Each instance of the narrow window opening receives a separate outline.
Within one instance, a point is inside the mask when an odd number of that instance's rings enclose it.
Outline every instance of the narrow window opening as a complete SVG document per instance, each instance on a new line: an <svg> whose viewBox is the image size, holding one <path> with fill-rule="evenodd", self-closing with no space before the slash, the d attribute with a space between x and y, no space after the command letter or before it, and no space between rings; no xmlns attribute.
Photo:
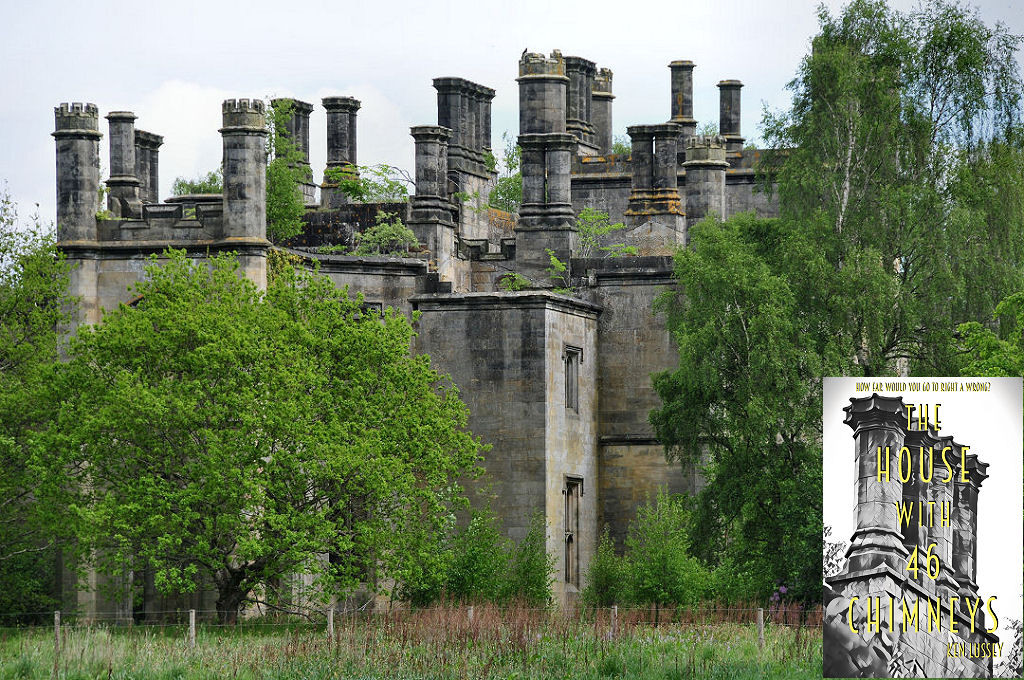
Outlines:
<svg viewBox="0 0 1024 680"><path fill-rule="evenodd" d="M565 380L565 396L566 408L578 412L579 408L579 369L581 362L582 349L574 347L566 347L564 354Z"/></svg>
<svg viewBox="0 0 1024 680"><path fill-rule="evenodd" d="M579 526L580 498L583 492L583 480L579 478L566 478L565 487L563 491L565 503L564 514L564 576L565 582L578 588L580 584L579 561Z"/></svg>

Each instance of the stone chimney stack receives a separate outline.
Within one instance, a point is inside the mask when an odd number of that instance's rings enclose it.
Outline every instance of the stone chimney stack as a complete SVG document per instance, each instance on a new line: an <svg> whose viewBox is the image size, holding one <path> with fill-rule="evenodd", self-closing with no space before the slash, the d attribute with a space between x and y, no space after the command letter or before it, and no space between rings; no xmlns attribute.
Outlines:
<svg viewBox="0 0 1024 680"><path fill-rule="evenodd" d="M346 169L354 173L357 162L357 112L362 104L352 97L326 97L321 101L327 112L327 171L337 168ZM325 174L321 195L321 206L332 209L349 202L349 198L337 188L337 184L330 181Z"/></svg>
<svg viewBox="0 0 1024 680"><path fill-rule="evenodd" d="M230 99L224 101L222 107L223 126L220 130L223 142L223 235L227 239L266 241L266 165L265 146L267 134L265 123L265 106L261 99Z"/></svg>
<svg viewBox="0 0 1024 680"><path fill-rule="evenodd" d="M665 224L678 234L685 234L685 219L679 196L677 174L677 145L680 129L678 125L670 122L658 125L641 125L628 127L627 131L631 139L633 177L628 209L624 213L631 225L635 226L654 221Z"/></svg>
<svg viewBox="0 0 1024 680"><path fill-rule="evenodd" d="M977 454L969 453L966 457L967 482L963 482L959 474L955 476L954 491L954 508L952 512L952 535L951 562L956 580L960 587L959 595L963 597L978 598L977 569L978 498L983 481L988 478L986 471L990 465L979 460ZM955 458L959 460L962 445L954 443Z"/></svg>
<svg viewBox="0 0 1024 680"><path fill-rule="evenodd" d="M720 90L720 133L726 140L726 149L729 153L742 151L744 139L741 135L741 89L744 85L738 80L724 80L717 83Z"/></svg>
<svg viewBox="0 0 1024 680"><path fill-rule="evenodd" d="M109 189L108 208L114 215L122 218L141 217L141 202L139 196L140 179L136 175L135 138L134 122L137 117L130 111L114 111L105 116L109 124L109 150L110 176L106 183Z"/></svg>
<svg viewBox="0 0 1024 680"><path fill-rule="evenodd" d="M595 62L580 57L566 56L564 59L566 75L568 79L566 99L566 130L577 138L579 146L579 155L592 155L597 152L595 127L592 123L593 104L592 97L597 71Z"/></svg>
<svg viewBox="0 0 1024 680"><path fill-rule="evenodd" d="M426 125L412 127L410 132L415 141L415 195L410 198L411 213L408 226L416 235L419 242L427 246L436 265L436 270L442 280L452 281L454 277L455 227L448 198L448 144L453 132L447 127Z"/></svg>
<svg viewBox="0 0 1024 680"><path fill-rule="evenodd" d="M443 77L433 79L433 85L437 91L438 111L438 125L451 129L451 141L448 147L450 169L457 172L463 171L479 175L491 175L486 168L484 153L491 150L491 103L495 95L495 90L461 78Z"/></svg>
<svg viewBox="0 0 1024 680"><path fill-rule="evenodd" d="M693 101L693 71L695 67L693 61L683 60L677 60L669 64L671 75L671 121L680 125L681 131L679 142L681 150L686 148L687 140L695 134L697 122L694 118Z"/></svg>
<svg viewBox="0 0 1024 680"><path fill-rule="evenodd" d="M163 137L143 130L135 129L135 148L136 176L141 180L140 191L140 198L143 203L159 203L159 148L163 143Z"/></svg>
<svg viewBox="0 0 1024 680"><path fill-rule="evenodd" d="M524 54L519 62L520 124L519 143L522 149L522 170L523 196L518 224L516 228L517 258L534 277L550 265L546 249L551 249L560 260L568 263L575 240L575 219L570 196L570 180L571 160L577 148L577 137L566 132L566 110L568 78L561 52L553 51L550 57L535 53Z"/></svg>
<svg viewBox="0 0 1024 680"><path fill-rule="evenodd" d="M855 529L848 552L847 572L858 572L885 564L903 574L909 554L903 543L899 527L898 504L903 495L902 484L898 475L899 452L906 438L906 415L901 398L873 395L869 397L851 399L851 404L843 409L847 414L845 423L854 430L857 499L855 513ZM879 479L879 446L881 451L881 465L889 474Z"/></svg>
<svg viewBox="0 0 1024 680"><path fill-rule="evenodd" d="M99 141L102 136L98 129L98 108L92 103L64 103L54 109L55 119L56 163L57 185L57 238L60 242L95 241L97 237L96 214L99 202L98 193L100 177Z"/></svg>
<svg viewBox="0 0 1024 680"><path fill-rule="evenodd" d="M721 219L726 219L725 186L725 178L728 165L725 159L726 141L722 136L692 136L687 139L686 160L683 166L686 172L685 185L685 208L688 228L713 213Z"/></svg>
<svg viewBox="0 0 1024 680"><path fill-rule="evenodd" d="M595 142L598 154L605 155L612 153L613 143L613 128L612 105L614 98L612 86L613 82L613 74L610 69L602 68L596 74L592 96L592 121L595 131Z"/></svg>

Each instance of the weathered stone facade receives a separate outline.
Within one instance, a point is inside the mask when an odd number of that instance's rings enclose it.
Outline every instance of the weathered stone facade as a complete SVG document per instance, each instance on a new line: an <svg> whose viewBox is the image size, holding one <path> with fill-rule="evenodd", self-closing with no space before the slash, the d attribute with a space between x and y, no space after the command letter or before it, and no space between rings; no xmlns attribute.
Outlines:
<svg viewBox="0 0 1024 680"><path fill-rule="evenodd" d="M653 311L654 298L672 285L672 251L686 243L687 224L712 212L724 217L745 209L771 216L777 207L753 188L754 152L741 149L738 81L722 81L722 138L695 137L691 61L670 63L671 120L632 128L633 156L612 155L612 72L580 57L563 57L557 50L548 56L524 52L519 64L523 202L517 217L485 208L496 177L490 163L492 89L460 78L437 78L438 123L413 127L416 193L407 206L354 205L327 179L316 196L306 186L307 232L290 243L291 252L318 266L338 285L363 294L367 303L420 313L415 350L429 354L436 368L451 375L470 409L470 429L493 447L486 457L486 487L508 535L520 539L535 511L546 518L549 550L556 558L556 591L560 602L571 603L581 587L602 526L621 542L638 506L664 487L676 492L695 492L701 484L699 476L667 461L647 419L659 402L649 375L673 367L678 360L664 320ZM136 130L129 112L110 113L111 155L111 217L97 219L99 113L93 105L63 105L56 110L59 246L76 266L72 291L83 299L79 322L98 323L101 311L128 299L130 286L143 276L144 257L169 247L184 248L196 259L221 250L238 252L244 274L265 286L267 258L263 103L242 98L223 103L224 194L158 201L158 136ZM354 232L369 226L379 209L400 213L422 247L408 258L373 258L319 253L314 246L351 243ZM576 214L588 205L609 213L614 221L629 218L627 240L640 248L640 257L575 258ZM349 169L356 164L357 99L327 96L327 167ZM296 102L290 129L308 163L310 104ZM508 293L500 284L512 272L531 278L535 289ZM569 265L564 282L549 279L550 252ZM550 288L569 282L577 296L556 294Z"/></svg>

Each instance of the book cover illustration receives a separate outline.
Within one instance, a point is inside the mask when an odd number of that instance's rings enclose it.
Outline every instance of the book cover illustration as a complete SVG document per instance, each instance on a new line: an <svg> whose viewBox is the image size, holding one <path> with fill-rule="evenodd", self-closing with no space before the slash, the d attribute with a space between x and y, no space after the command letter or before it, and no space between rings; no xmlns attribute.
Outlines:
<svg viewBox="0 0 1024 680"><path fill-rule="evenodd" d="M1019 677L1022 603L1022 378L826 378L824 384L823 413L824 614L823 671L824 677Z"/></svg>

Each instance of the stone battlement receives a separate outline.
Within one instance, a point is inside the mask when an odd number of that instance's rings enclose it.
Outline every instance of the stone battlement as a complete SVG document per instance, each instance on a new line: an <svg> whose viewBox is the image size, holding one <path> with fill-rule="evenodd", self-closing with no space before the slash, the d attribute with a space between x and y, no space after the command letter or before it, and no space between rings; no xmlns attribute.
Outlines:
<svg viewBox="0 0 1024 680"><path fill-rule="evenodd" d="M566 78L566 67L565 60L559 50L552 50L550 57L546 57L541 53L527 53L522 56L519 63L519 78L530 77L559 77Z"/></svg>

